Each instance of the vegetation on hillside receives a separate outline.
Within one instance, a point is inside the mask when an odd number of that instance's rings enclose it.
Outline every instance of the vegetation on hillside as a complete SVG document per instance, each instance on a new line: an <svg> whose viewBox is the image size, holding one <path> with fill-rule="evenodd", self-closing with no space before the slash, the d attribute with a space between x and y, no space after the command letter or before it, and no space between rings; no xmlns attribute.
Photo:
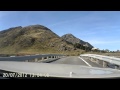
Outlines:
<svg viewBox="0 0 120 90"><path fill-rule="evenodd" d="M73 44L64 40L56 34L46 27L45 27L41 25L29 25L31 26L21 27L22 26L10 28L6 30L1 31L0 34L0 52L1 50L0 54L2 55L4 54L9 55L7 54L11 55L14 54L12 55L17 55L34 54L47 54L51 53L52 55L52 53L69 55L80 55L80 54L85 52L86 51L79 48L75 48Z"/></svg>

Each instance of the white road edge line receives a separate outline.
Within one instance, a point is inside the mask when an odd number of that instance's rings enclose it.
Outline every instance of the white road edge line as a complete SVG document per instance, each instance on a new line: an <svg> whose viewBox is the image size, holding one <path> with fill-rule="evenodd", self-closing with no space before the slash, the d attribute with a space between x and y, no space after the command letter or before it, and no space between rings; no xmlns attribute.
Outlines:
<svg viewBox="0 0 120 90"><path fill-rule="evenodd" d="M92 67L90 64L80 57L77 57L80 59L84 62L90 67Z"/></svg>

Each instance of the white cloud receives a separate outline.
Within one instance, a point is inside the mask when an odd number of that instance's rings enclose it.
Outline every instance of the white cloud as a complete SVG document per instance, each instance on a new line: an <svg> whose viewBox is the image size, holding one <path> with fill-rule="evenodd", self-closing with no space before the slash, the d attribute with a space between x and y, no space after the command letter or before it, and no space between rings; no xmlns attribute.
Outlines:
<svg viewBox="0 0 120 90"><path fill-rule="evenodd" d="M81 18L74 18L76 19L68 20L67 20L59 22L53 24L47 25L50 27L63 24L65 23L69 23L73 21L79 20Z"/></svg>
<svg viewBox="0 0 120 90"><path fill-rule="evenodd" d="M5 14L6 16L6 12L4 11L0 11L0 18L2 18Z"/></svg>
<svg viewBox="0 0 120 90"><path fill-rule="evenodd" d="M80 33L79 36L93 35L99 33L97 32L83 32L85 33Z"/></svg>
<svg viewBox="0 0 120 90"><path fill-rule="evenodd" d="M120 40L110 40L112 41L104 40L88 40L88 42L90 42L92 44L96 45L96 44L100 45L101 43L101 45L108 44L120 44Z"/></svg>
<svg viewBox="0 0 120 90"><path fill-rule="evenodd" d="M16 13L18 11L0 11L0 18L1 20L4 16Z"/></svg>
<svg viewBox="0 0 120 90"><path fill-rule="evenodd" d="M50 27L63 24L66 23L70 23L70 22L74 23L75 22L76 24L76 21L80 21L77 23L81 24L86 23L86 24L90 24L92 22L98 22L99 24L99 21L102 21L106 19L104 17L96 16L95 17L94 13L92 14L91 12L90 14L78 17L76 17L76 18L63 21L62 21L48 25Z"/></svg>

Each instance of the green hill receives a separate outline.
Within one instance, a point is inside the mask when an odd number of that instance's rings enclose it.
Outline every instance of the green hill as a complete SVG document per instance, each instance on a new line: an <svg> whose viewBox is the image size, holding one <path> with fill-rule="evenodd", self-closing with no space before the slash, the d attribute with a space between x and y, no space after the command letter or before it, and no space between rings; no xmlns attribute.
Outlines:
<svg viewBox="0 0 120 90"><path fill-rule="evenodd" d="M54 53L61 54L74 55L78 55L83 52L85 51L80 49L75 49L73 45L64 40L56 34L53 32L48 28L44 26L40 25L29 25L31 26L21 27L21 26L10 28L9 29L0 31L0 52L1 50L0 54L41 54Z"/></svg>

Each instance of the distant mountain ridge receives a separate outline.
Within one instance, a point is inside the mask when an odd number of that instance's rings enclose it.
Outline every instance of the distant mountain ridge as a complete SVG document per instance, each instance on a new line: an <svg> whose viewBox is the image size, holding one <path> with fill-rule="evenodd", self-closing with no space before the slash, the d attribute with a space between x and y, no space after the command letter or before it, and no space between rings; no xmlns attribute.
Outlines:
<svg viewBox="0 0 120 90"><path fill-rule="evenodd" d="M85 46L92 48L94 47L89 43L82 40L81 40L73 35L71 34L66 34L62 36L61 37L61 38L73 44L78 43Z"/></svg>
<svg viewBox="0 0 120 90"><path fill-rule="evenodd" d="M84 52L84 50L79 49L75 49L74 45L68 42L59 36L51 30L48 28L42 25L36 24L38 25L31 25L23 27L22 26L14 27L4 30L0 31L0 52L1 50L0 54L10 54L17 53L17 54L21 53L25 54L29 54L42 53L40 54L49 53L61 53L74 55L78 55L82 52ZM77 39L75 40L79 42L79 39ZM81 39L81 43L85 43L82 41Z"/></svg>

